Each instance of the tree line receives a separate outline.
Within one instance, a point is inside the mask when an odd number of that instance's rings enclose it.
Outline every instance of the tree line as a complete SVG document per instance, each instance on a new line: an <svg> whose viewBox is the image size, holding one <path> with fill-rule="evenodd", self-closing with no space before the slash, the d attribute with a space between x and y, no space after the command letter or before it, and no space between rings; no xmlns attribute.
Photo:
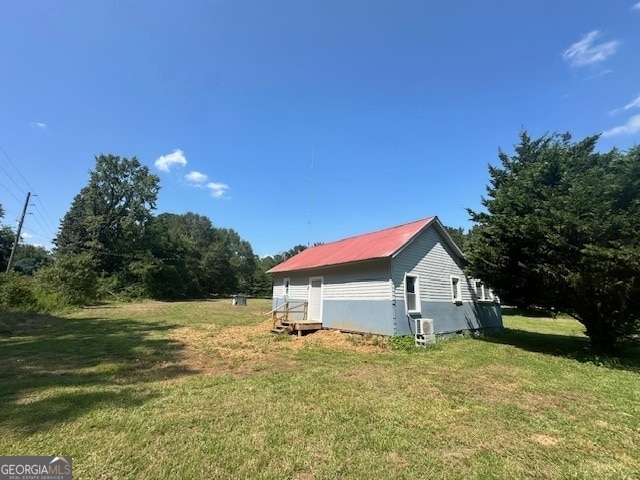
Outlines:
<svg viewBox="0 0 640 480"><path fill-rule="evenodd" d="M446 229L467 255L467 273L492 287L504 303L522 308L540 308L567 313L583 324L595 350L611 351L623 340L637 341L640 333L640 146L624 152L617 149L602 153L596 151L597 135L573 143L569 134L547 134L535 140L522 131L513 156L499 150L500 166L489 165L489 183L481 211L467 210L474 225L467 233L461 228ZM59 228L53 257L38 247L22 246L16 257L15 270L25 275L0 277L0 306L8 304L8 299L47 304L82 304L105 298L148 298L167 299L196 298L237 293L269 296L272 282L265 271L306 248L300 245L273 257L257 258L250 244L231 229L214 227L208 218L194 213L153 215L159 188L159 178L134 159L101 154L87 184L74 199ZM0 268L5 262L14 236L8 227L0 227ZM24 283L27 276L34 277L31 285Z"/></svg>
<svg viewBox="0 0 640 480"><path fill-rule="evenodd" d="M23 297L34 303L34 295L24 295L30 281L32 293L39 298L38 291L47 292L42 303L81 305L101 299L144 298L165 299L188 299L241 293L256 296L270 296L272 285L266 270L306 247L299 245L286 252L270 257L260 258L254 254L251 245L232 229L215 227L207 217L194 213L179 214L165 213L153 215L159 190L159 179L135 158L123 158L112 155L99 155L86 185L74 198L60 225L53 254L40 247L20 244L12 270L23 275L11 280L13 287L19 284ZM0 266L4 270L14 236L7 226L0 229ZM0 206L0 220L3 213Z"/></svg>

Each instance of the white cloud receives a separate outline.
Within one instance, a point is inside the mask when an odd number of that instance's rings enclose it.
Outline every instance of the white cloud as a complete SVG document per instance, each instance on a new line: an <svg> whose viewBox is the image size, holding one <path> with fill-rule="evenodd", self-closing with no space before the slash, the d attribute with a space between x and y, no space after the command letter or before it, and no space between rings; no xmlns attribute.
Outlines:
<svg viewBox="0 0 640 480"><path fill-rule="evenodd" d="M229 188L228 184L213 182L209 182L206 186L210 191L212 196L215 198L219 198L223 197L226 192Z"/></svg>
<svg viewBox="0 0 640 480"><path fill-rule="evenodd" d="M617 114L621 112L629 110L633 108L640 108L640 95L639 95L629 103L622 107L621 108L617 108L611 111L610 114L613 115Z"/></svg>
<svg viewBox="0 0 640 480"><path fill-rule="evenodd" d="M47 129L47 125L45 123L39 122L33 122L29 123L30 126L42 129L42 130L46 130Z"/></svg>
<svg viewBox="0 0 640 480"><path fill-rule="evenodd" d="M628 110L632 108L640 108L640 96L639 94L636 98L622 108L624 110Z"/></svg>
<svg viewBox="0 0 640 480"><path fill-rule="evenodd" d="M155 165L158 169L162 171L169 172L171 168L175 165L185 166L187 163L187 161L183 151L179 149L175 149L171 154L161 156L155 161Z"/></svg>
<svg viewBox="0 0 640 480"><path fill-rule="evenodd" d="M600 35L600 30L594 30L583 36L581 40L573 44L563 52L563 58L573 66L577 67L589 65L603 61L607 58L615 53L619 44L619 41L612 41L596 44L596 40Z"/></svg>
<svg viewBox="0 0 640 480"><path fill-rule="evenodd" d="M599 78L609 74L613 72L613 71L609 69L606 69L594 74L587 77L587 80L590 80Z"/></svg>
<svg viewBox="0 0 640 480"><path fill-rule="evenodd" d="M201 186L207 181L208 177L208 176L199 172L195 171L192 171L185 175L185 179L192 184L196 186Z"/></svg>
<svg viewBox="0 0 640 480"><path fill-rule="evenodd" d="M637 3L632 6L632 9L636 10L640 10L640 2Z"/></svg>
<svg viewBox="0 0 640 480"><path fill-rule="evenodd" d="M209 176L198 171L191 171L183 176L189 186L197 188L204 188L208 189L214 198L222 198L229 189L228 185L224 183L214 182L208 182ZM173 153L161 156L155 161L155 165L159 170L169 172L172 167L177 165L182 166L186 165L187 161L182 150L176 149Z"/></svg>
<svg viewBox="0 0 640 480"><path fill-rule="evenodd" d="M640 114L632 116L624 125L618 126L604 132L602 134L603 137L609 137L623 135L629 135L637 133L640 133Z"/></svg>
<svg viewBox="0 0 640 480"><path fill-rule="evenodd" d="M33 238L33 235L27 232L23 231L22 231L20 236L22 240L26 241L29 239Z"/></svg>

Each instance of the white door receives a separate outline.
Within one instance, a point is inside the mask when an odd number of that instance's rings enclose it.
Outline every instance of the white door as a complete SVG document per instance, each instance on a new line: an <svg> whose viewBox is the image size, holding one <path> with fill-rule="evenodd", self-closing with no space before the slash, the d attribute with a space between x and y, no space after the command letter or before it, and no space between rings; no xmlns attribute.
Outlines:
<svg viewBox="0 0 640 480"><path fill-rule="evenodd" d="M309 280L309 293L308 316L309 320L321 322L322 320L322 289L323 277L311 277Z"/></svg>

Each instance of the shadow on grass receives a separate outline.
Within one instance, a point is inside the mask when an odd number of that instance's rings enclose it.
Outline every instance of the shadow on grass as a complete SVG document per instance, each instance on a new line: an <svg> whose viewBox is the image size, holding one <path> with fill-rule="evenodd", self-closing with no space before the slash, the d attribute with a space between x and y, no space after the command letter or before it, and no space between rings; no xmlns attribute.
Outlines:
<svg viewBox="0 0 640 480"><path fill-rule="evenodd" d="M195 373L180 364L183 346L180 342L167 338L167 333L174 327L168 324L121 319L114 320L97 318L73 319L42 315L10 314L8 318L0 312L6 326L0 337L0 426L10 426L31 433L44 430L107 406L126 408L139 405L157 396L151 384L156 381L177 378Z"/></svg>
<svg viewBox="0 0 640 480"><path fill-rule="evenodd" d="M609 368L628 370L640 373L640 344L621 344L618 353L615 357L596 355L591 352L588 338L564 335L541 333L518 329L505 328L502 332L489 334L478 338L482 341L513 346L527 351L569 358L584 363L588 363Z"/></svg>
<svg viewBox="0 0 640 480"><path fill-rule="evenodd" d="M534 318L554 318L555 312L549 310L543 309L522 309L515 307L508 307L502 306L501 311L503 315L520 315L525 317Z"/></svg>

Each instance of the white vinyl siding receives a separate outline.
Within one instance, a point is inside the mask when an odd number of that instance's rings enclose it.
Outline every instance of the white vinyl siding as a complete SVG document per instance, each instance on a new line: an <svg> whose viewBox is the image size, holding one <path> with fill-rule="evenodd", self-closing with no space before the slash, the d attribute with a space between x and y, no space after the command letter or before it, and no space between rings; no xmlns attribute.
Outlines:
<svg viewBox="0 0 640 480"><path fill-rule="evenodd" d="M365 262L358 264L322 269L323 283L322 292L323 300L391 300L392 292L389 285L389 271L388 260ZM309 296L309 278L314 274L290 272L289 298L293 300L307 300ZM274 296L282 298L284 294L283 277L274 280Z"/></svg>
<svg viewBox="0 0 640 480"><path fill-rule="evenodd" d="M324 274L323 297L326 300L391 300L391 292L389 286L389 269L386 261L373 263L369 262L363 265L354 265L350 267L342 267L325 271Z"/></svg>
<svg viewBox="0 0 640 480"><path fill-rule="evenodd" d="M405 274L413 275L419 277L419 289L422 301L452 301L451 282L451 276L460 277L460 288L462 301L467 302L472 300L471 284L467 280L460 264L456 261L456 257L433 225L425 231L392 260L392 273L396 299L404 299L404 278Z"/></svg>
<svg viewBox="0 0 640 480"><path fill-rule="evenodd" d="M309 275L298 277L286 277L289 281L289 291L287 298L294 300L306 300L308 297L308 287ZM277 298L284 298L285 294L285 289L284 278L275 278L274 281L273 295Z"/></svg>

